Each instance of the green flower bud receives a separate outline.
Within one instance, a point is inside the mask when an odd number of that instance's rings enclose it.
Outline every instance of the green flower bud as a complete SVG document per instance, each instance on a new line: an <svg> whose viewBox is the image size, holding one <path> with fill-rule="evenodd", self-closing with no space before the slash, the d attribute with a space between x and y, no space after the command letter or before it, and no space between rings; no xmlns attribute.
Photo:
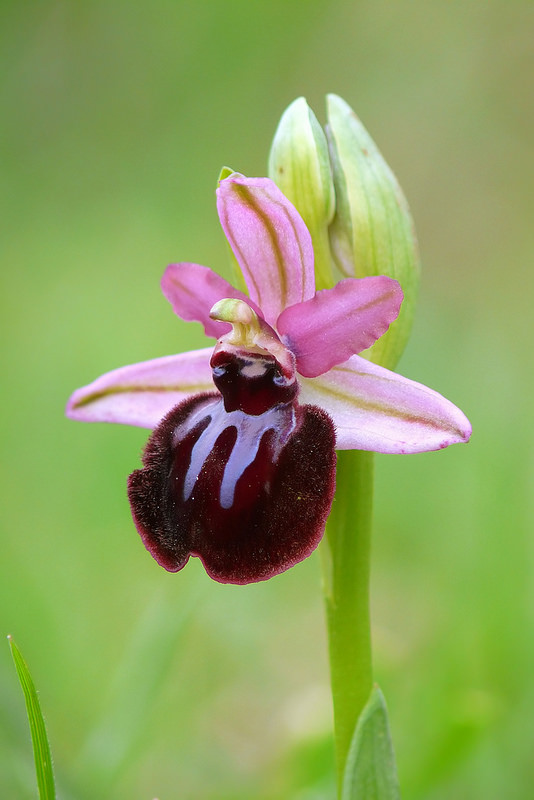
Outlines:
<svg viewBox="0 0 534 800"><path fill-rule="evenodd" d="M411 329L418 289L420 269L416 236L407 202L395 177L361 122L346 102L334 94L327 96L327 131L336 197L336 212L329 229L331 252L336 264L345 276L362 277L372 275L384 275L397 279L405 293L399 316L386 333L364 354L373 361L388 368L394 367L403 351Z"/></svg>
<svg viewBox="0 0 534 800"><path fill-rule="evenodd" d="M329 246L328 227L333 218L335 209L335 197L327 141L324 132L305 99L301 96L289 106L282 116L273 140L269 158L268 175L298 210L311 234L315 257L316 284L318 289L331 287L335 283Z"/></svg>

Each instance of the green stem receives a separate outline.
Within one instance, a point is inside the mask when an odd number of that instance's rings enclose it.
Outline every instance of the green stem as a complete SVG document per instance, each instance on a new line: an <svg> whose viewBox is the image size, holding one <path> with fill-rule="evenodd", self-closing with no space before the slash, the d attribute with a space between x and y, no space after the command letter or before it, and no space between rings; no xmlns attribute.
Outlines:
<svg viewBox="0 0 534 800"><path fill-rule="evenodd" d="M369 697L373 685L372 672L369 597L370 560L374 454L362 451L340 451L338 457L336 496L329 519L324 543L321 548L325 591L334 717L338 788L340 793L347 755L358 718Z"/></svg>

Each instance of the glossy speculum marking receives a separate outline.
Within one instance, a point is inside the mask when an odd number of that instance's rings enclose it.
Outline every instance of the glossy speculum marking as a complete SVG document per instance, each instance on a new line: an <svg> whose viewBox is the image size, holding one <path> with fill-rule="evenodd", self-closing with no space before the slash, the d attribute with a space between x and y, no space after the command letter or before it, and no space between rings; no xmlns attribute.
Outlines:
<svg viewBox="0 0 534 800"><path fill-rule="evenodd" d="M242 584L266 579L285 570L307 557L320 542L333 497L335 482L335 437L333 424L326 413L317 407L298 404L296 380L283 374L274 357L233 352L234 348L221 348L212 357L214 381L222 394L198 395L175 407L153 432L143 455L144 468L131 474L128 489L134 520L144 543L158 563L171 572L181 570L191 555L200 557L209 575L217 581Z"/></svg>

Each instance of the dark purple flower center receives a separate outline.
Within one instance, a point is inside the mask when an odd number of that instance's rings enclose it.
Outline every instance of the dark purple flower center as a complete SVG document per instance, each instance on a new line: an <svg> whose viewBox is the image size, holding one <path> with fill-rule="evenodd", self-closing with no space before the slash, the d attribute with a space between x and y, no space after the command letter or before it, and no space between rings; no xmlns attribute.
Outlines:
<svg viewBox="0 0 534 800"><path fill-rule="evenodd" d="M222 582L245 583L262 580L283 571L309 555L320 540L333 496L335 467L335 438L332 422L324 412L313 406L301 406L297 401L298 385L288 359L284 368L273 354L262 348L237 346L221 338L211 358L214 382L220 394L198 395L175 407L153 432L143 456L144 468L130 475L129 494L134 520L147 548L161 565L172 572L183 568L190 555L200 556L210 576Z"/></svg>
<svg viewBox="0 0 534 800"><path fill-rule="evenodd" d="M213 353L211 361L214 383L223 396L226 412L239 410L249 415L261 415L277 405L290 403L295 399L298 387L294 376L288 377L284 374L280 365L272 355L264 354L232 352L228 349L221 349Z"/></svg>

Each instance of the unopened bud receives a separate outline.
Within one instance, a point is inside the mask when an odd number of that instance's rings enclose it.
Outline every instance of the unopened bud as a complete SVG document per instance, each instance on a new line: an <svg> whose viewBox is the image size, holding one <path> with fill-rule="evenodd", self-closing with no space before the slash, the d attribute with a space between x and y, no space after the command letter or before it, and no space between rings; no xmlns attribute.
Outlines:
<svg viewBox="0 0 534 800"><path fill-rule="evenodd" d="M289 106L282 116L273 140L269 158L269 176L298 210L311 234L314 249L315 261L316 285L318 289L331 287L334 282L328 236L328 227L333 218L335 209L335 198L327 140L324 132L305 99L301 96Z"/></svg>

